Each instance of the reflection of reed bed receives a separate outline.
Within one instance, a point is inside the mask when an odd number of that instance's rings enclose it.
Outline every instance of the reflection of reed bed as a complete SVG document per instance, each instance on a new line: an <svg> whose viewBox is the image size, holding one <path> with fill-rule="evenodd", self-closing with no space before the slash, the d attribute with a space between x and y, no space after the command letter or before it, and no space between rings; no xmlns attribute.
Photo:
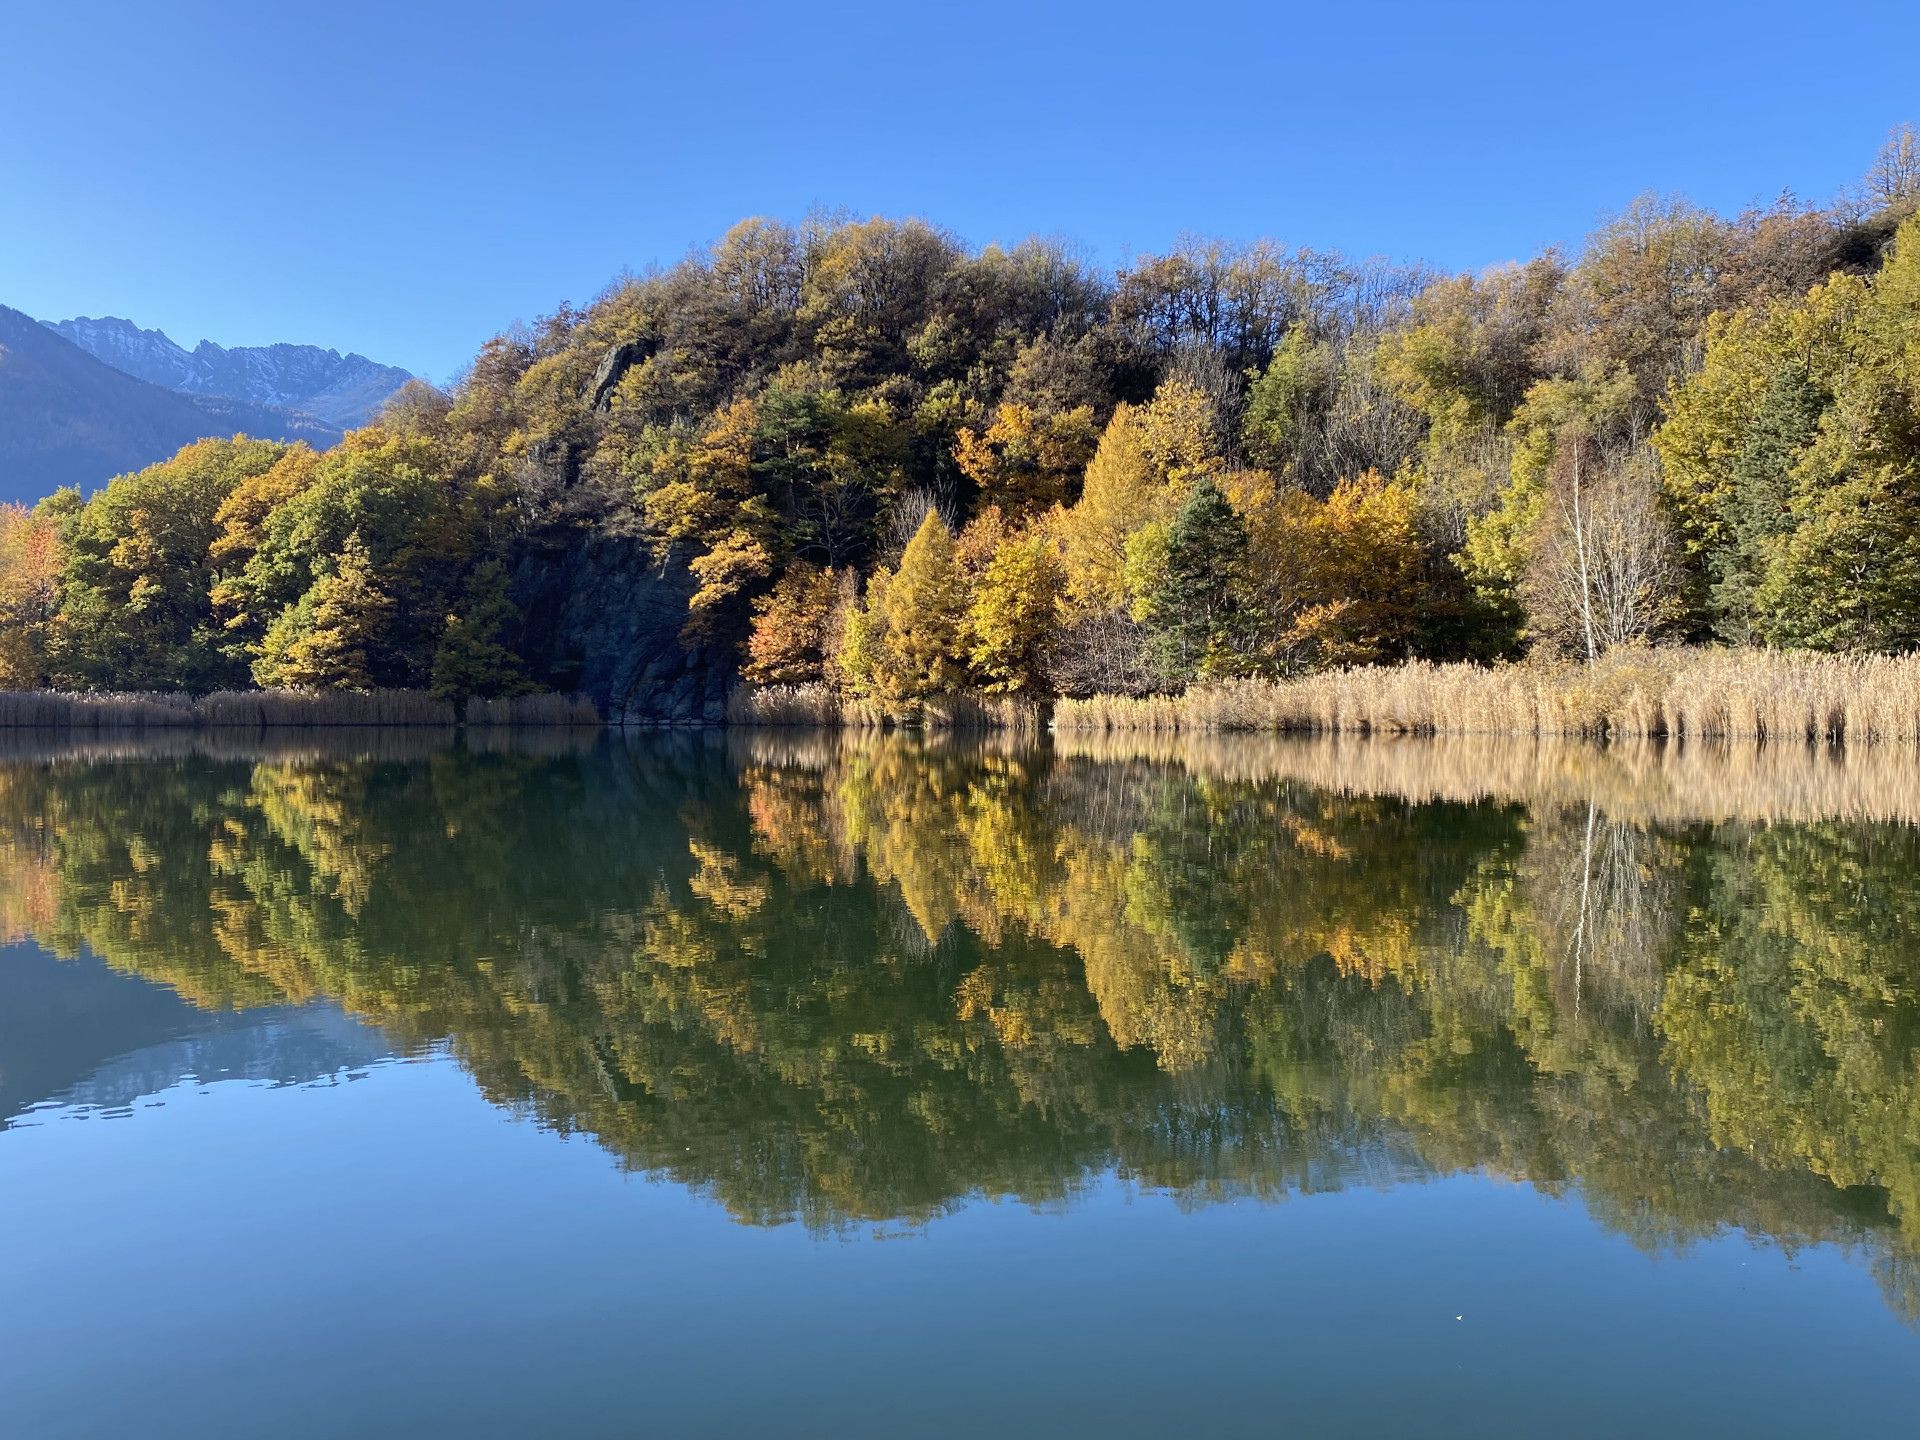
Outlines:
<svg viewBox="0 0 1920 1440"><path fill-rule="evenodd" d="M727 755L738 766L825 771L844 758L888 753L936 758L956 756L1016 757L1035 753L1041 743L1038 731L1007 729L973 730L882 730L876 727L742 727L728 730L726 738Z"/></svg>
<svg viewBox="0 0 1920 1440"><path fill-rule="evenodd" d="M729 756L736 765L823 772L831 766L843 743L843 733L836 728L791 726L729 729L726 739Z"/></svg>
<svg viewBox="0 0 1920 1440"><path fill-rule="evenodd" d="M536 724L475 726L471 724L464 737L465 749L474 754L514 754L545 758L557 758L588 755L600 744L601 734L596 726L553 723L542 725Z"/></svg>
<svg viewBox="0 0 1920 1440"><path fill-rule="evenodd" d="M966 691L934 696L921 703L916 718L902 722L876 701L841 697L829 685L738 686L728 697L727 724L742 728L843 727L848 729L923 728L929 730L986 730L1037 733L1045 727L1046 711L1033 701Z"/></svg>
<svg viewBox="0 0 1920 1440"><path fill-rule="evenodd" d="M1828 740L1920 742L1920 656L1855 657L1747 650L1672 649L1616 652L1598 664L1538 663L1490 668L1420 662L1328 672L1285 681L1239 681L1197 686L1180 696L1135 698L1107 696L1061 701L1053 713L1055 730L1265 731L1537 735L1624 738L1662 737L1780 742Z"/></svg>
<svg viewBox="0 0 1920 1440"><path fill-rule="evenodd" d="M0 692L0 729L41 728L106 731L172 728L264 728L337 726L382 727L426 726L451 727L455 719L452 707L421 692L396 690L307 692L308 691L218 691L201 697L162 693Z"/></svg>
<svg viewBox="0 0 1920 1440"><path fill-rule="evenodd" d="M1627 741L1610 745L1560 737L1472 736L1309 736L1063 731L1053 737L1057 756L1113 764L1140 762L1175 765L1206 779L1229 782L1294 781L1337 792L1396 797L1410 802L1499 800L1538 806L1594 804L1612 816L1674 822L1692 820L1803 821L1824 818L1920 822L1920 761L1903 747Z"/></svg>
<svg viewBox="0 0 1920 1440"><path fill-rule="evenodd" d="M453 727L457 721L454 707L421 691L395 690L349 691L260 690L215 692L200 697L156 692L0 692L0 729L53 729L112 732L154 729L258 729L342 727ZM472 698L465 707L465 722L474 727L599 726L600 717L590 698L581 695L541 694L492 700Z"/></svg>
<svg viewBox="0 0 1920 1440"><path fill-rule="evenodd" d="M514 754L546 759L587 755L600 743L601 732L594 728L559 726L481 727L464 732L432 726L340 726L262 728L258 729L165 727L143 730L116 729L94 731L48 728L0 729L0 764L77 764L152 761L201 757L215 761L313 763L349 760L413 764L462 745L473 754Z"/></svg>
<svg viewBox="0 0 1920 1440"><path fill-rule="evenodd" d="M381 726L284 727L255 730L174 726L142 730L112 729L96 732L43 728L0 729L0 763L86 763L167 760L198 756L221 761L325 761L332 760L419 761L456 744L457 731L425 726L403 727Z"/></svg>

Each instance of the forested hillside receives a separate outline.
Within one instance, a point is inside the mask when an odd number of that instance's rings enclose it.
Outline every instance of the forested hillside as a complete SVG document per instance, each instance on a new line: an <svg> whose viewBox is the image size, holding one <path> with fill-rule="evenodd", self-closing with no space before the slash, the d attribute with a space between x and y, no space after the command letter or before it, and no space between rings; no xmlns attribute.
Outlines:
<svg viewBox="0 0 1920 1440"><path fill-rule="evenodd" d="M431 685L453 696L562 682L550 644L528 639L541 558L596 545L649 559L679 612L681 646L763 683L823 682L900 712L945 689L1070 693L1172 689L1195 679L1419 657L1495 659L1541 649L1584 655L1664 638L1891 651L1920 643L1920 137L1898 130L1859 189L1827 206L1783 200L1728 218L1674 198L1639 198L1579 248L1459 276L1259 242L1187 241L1109 273L1045 239L976 250L924 220L745 221L704 252L492 340L445 394L417 383L332 451L244 440L205 442L82 501L68 492L4 521L5 684L16 686Z"/></svg>

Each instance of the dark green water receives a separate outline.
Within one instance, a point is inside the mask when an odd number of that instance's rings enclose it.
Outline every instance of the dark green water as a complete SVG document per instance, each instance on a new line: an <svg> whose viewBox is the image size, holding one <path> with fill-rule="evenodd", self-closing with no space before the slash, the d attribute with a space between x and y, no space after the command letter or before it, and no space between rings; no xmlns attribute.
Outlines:
<svg viewBox="0 0 1920 1440"><path fill-rule="evenodd" d="M94 755L22 749L0 771L0 1207L0 1430L36 1436L789 1435L1811 1435L1845 1427L1904 1434L1920 1413L1920 844L1899 762L1254 743L1040 747L713 733L469 747L411 734Z"/></svg>

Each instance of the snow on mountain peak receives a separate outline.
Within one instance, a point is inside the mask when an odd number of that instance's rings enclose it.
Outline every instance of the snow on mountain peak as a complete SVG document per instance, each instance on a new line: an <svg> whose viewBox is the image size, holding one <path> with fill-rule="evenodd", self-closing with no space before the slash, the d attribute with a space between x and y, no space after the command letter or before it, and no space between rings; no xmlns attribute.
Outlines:
<svg viewBox="0 0 1920 1440"><path fill-rule="evenodd" d="M119 317L78 317L44 324L115 369L185 393L221 396L270 404L308 413L339 427L366 424L389 396L414 377L403 369L378 364L359 354L294 344L225 348L203 338L190 352L159 330L145 330Z"/></svg>

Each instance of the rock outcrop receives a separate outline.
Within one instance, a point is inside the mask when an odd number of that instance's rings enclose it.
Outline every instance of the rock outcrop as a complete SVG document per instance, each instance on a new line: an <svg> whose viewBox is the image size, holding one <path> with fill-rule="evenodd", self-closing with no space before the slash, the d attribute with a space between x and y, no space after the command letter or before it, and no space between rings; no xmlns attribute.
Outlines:
<svg viewBox="0 0 1920 1440"><path fill-rule="evenodd" d="M650 357L655 347L652 342L620 342L610 347L604 355L591 380L589 390L589 406L595 412L605 412L610 406L611 394L632 366Z"/></svg>
<svg viewBox="0 0 1920 1440"><path fill-rule="evenodd" d="M723 721L727 691L737 677L731 655L682 645L679 635L687 616L687 603L697 583L678 557L658 563L645 540L582 528L529 538L513 570L512 595L523 616L522 649L536 678L554 688L588 694L611 725L712 725Z"/></svg>

